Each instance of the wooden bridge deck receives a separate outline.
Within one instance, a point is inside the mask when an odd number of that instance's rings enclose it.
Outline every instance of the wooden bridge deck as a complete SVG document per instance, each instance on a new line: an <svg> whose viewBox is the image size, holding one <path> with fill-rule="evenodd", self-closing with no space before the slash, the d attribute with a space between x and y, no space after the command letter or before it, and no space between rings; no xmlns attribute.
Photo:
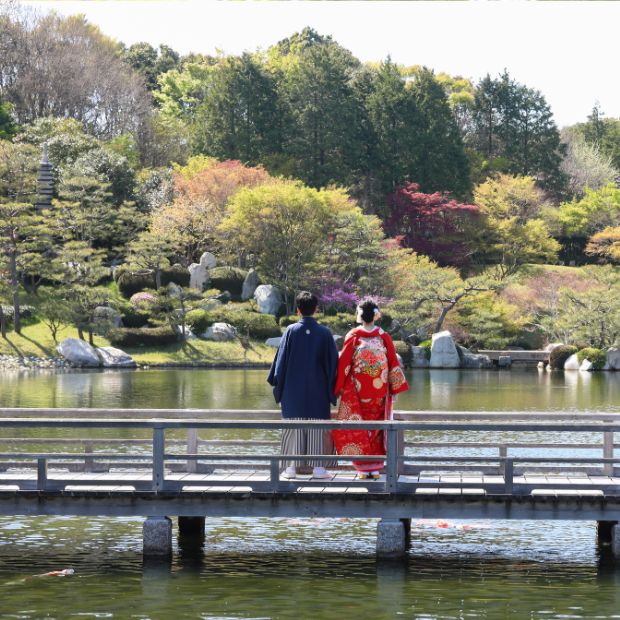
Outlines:
<svg viewBox="0 0 620 620"><path fill-rule="evenodd" d="M124 410L0 410L0 514L158 515L219 516L331 516L399 518L418 517L532 518L620 520L620 458L615 458L614 432L620 432L620 413L480 412L398 412L396 420L388 422L281 421L276 412ZM281 461L309 457L280 455L276 432L284 428L309 427L383 429L387 445L384 473L378 481L361 480L349 465L357 456L338 456L339 466L327 480L301 475L292 481L281 477ZM231 439L218 437L217 432L242 433L250 439ZM19 436L22 429L36 429L36 437ZM128 431L146 433L151 437L123 437ZM334 455L316 455L309 458L333 461ZM46 452L31 451L34 445L45 445ZM66 437L77 429L87 437Z"/></svg>

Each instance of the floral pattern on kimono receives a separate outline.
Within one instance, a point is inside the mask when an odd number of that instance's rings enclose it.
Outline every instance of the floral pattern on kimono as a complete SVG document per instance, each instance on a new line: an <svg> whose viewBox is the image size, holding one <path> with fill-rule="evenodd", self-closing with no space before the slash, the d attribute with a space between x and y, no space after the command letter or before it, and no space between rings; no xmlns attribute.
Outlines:
<svg viewBox="0 0 620 620"><path fill-rule="evenodd" d="M353 329L347 336L340 356L335 391L341 397L336 419L346 421L382 421L391 418L392 396L408 389L408 385L397 358L393 343L389 335L378 327L370 332L362 328ZM332 433L337 453L344 455L385 455L385 446L383 431L377 430L335 429ZM358 471L377 471L383 467L383 461L354 461L353 464Z"/></svg>

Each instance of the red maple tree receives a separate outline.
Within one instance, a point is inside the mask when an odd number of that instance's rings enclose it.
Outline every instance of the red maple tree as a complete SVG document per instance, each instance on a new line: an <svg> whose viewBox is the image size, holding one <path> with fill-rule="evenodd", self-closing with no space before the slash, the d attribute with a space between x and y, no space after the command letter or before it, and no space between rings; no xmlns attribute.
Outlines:
<svg viewBox="0 0 620 620"><path fill-rule="evenodd" d="M388 235L398 238L402 246L413 249L417 253L427 255L441 265L461 268L468 265L476 246L474 234L481 216L480 209L477 205L460 203L446 193L440 192L429 194L420 192L419 184L411 182L399 188L387 197L390 214L385 225Z"/></svg>

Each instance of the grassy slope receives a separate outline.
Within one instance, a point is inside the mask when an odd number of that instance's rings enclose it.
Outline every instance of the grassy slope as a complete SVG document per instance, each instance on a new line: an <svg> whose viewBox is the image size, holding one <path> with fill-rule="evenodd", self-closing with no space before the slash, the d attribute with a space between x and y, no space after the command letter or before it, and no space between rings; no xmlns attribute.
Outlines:
<svg viewBox="0 0 620 620"><path fill-rule="evenodd" d="M237 342L220 343L197 340L154 348L135 348L127 350L139 364L206 364L240 366L246 363L257 364L270 364L276 350L259 342L252 342L253 351L249 351L245 360L242 346ZM58 356L49 330L42 322L24 326L21 336L10 331L6 340L0 338L0 354L8 355L46 357ZM61 330L58 335L59 340L70 337L77 338L77 330L68 327ZM105 338L95 337L95 345L106 346L110 344Z"/></svg>

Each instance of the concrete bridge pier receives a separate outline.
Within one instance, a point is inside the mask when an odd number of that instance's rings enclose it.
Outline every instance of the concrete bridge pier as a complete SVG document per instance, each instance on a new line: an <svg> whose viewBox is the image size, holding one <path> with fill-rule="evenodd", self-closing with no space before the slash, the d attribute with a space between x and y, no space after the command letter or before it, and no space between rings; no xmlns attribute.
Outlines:
<svg viewBox="0 0 620 620"><path fill-rule="evenodd" d="M620 524L616 521L597 521L597 541L599 546L605 549L606 553L611 555L616 562L620 562Z"/></svg>
<svg viewBox="0 0 620 620"><path fill-rule="evenodd" d="M163 558L170 557L172 553L172 523L170 517L165 516L161 517L148 517L143 524L143 554L145 558Z"/></svg>
<svg viewBox="0 0 620 620"><path fill-rule="evenodd" d="M205 535L205 517L195 516L178 516L178 531L179 537L200 539L204 539Z"/></svg>
<svg viewBox="0 0 620 620"><path fill-rule="evenodd" d="M377 536L376 549L378 557L387 558L392 558L405 556L410 543L411 518L402 518L400 519L381 519L378 524L377 529Z"/></svg>

